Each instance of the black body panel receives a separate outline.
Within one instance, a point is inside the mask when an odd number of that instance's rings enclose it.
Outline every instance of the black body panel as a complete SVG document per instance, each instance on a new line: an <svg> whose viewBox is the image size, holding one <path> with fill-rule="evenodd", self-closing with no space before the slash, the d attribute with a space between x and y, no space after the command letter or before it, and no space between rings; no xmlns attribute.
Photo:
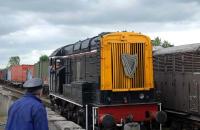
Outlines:
<svg viewBox="0 0 200 130"><path fill-rule="evenodd" d="M63 92L64 97L66 97L68 99L72 100L77 103L81 105L89 104L92 103L95 93L96 89L95 88L95 84L84 82L73 82L70 84L64 84L63 87L64 94Z"/></svg>
<svg viewBox="0 0 200 130"><path fill-rule="evenodd" d="M154 91L152 90L150 91L143 91L127 92L120 92L104 91L96 91L96 95L97 95L93 103L96 104L103 105L118 104L122 104L137 103L152 102L156 102L154 94ZM144 98L142 99L140 99L140 94L144 94Z"/></svg>

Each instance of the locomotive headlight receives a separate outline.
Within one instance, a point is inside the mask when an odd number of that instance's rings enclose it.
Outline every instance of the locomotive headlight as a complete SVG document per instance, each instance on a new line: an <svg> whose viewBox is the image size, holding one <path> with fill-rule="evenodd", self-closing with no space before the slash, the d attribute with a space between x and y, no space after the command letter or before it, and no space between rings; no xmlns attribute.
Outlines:
<svg viewBox="0 0 200 130"><path fill-rule="evenodd" d="M140 99L144 99L145 95L142 93L140 93L139 96Z"/></svg>

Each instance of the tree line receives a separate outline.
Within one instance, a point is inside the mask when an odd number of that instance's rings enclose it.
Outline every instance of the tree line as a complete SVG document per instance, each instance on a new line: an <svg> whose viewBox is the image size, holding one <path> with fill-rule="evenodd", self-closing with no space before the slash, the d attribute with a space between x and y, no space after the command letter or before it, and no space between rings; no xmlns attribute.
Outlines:
<svg viewBox="0 0 200 130"><path fill-rule="evenodd" d="M172 47L175 46L166 40L162 41L161 38L157 37L153 40L152 41L152 45L155 46L160 46L164 48Z"/></svg>
<svg viewBox="0 0 200 130"><path fill-rule="evenodd" d="M8 62L7 67L8 68L15 65L20 65L20 57L18 56L13 56L11 57L10 57ZM47 55L42 55L41 57L40 55L39 61L48 61L48 59L49 59Z"/></svg>

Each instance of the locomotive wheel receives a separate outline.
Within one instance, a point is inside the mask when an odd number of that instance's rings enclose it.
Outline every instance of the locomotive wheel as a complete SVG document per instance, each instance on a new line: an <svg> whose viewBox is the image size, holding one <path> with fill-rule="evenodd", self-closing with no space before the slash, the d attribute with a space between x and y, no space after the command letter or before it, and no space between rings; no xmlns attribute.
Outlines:
<svg viewBox="0 0 200 130"><path fill-rule="evenodd" d="M79 109L77 112L77 122L78 124L83 126L85 123L84 117L85 118L84 114L84 110L83 109Z"/></svg>
<svg viewBox="0 0 200 130"><path fill-rule="evenodd" d="M73 116L73 112L72 111L68 111L67 114L67 118L68 120L72 120L74 118L72 118Z"/></svg>
<svg viewBox="0 0 200 130"><path fill-rule="evenodd" d="M63 108L61 107L58 108L58 113L59 115L63 115Z"/></svg>
<svg viewBox="0 0 200 130"><path fill-rule="evenodd" d="M77 119L77 124L82 125L84 125L84 121L83 117L78 116Z"/></svg>
<svg viewBox="0 0 200 130"><path fill-rule="evenodd" d="M50 106L51 110L55 111L55 105L53 100L50 100L51 102Z"/></svg>
<svg viewBox="0 0 200 130"><path fill-rule="evenodd" d="M141 130L147 130L146 126L145 125L141 125Z"/></svg>
<svg viewBox="0 0 200 130"><path fill-rule="evenodd" d="M52 111L55 111L55 108L53 104L51 104L50 107Z"/></svg>
<svg viewBox="0 0 200 130"><path fill-rule="evenodd" d="M95 130L100 130L100 128L96 126L95 125Z"/></svg>

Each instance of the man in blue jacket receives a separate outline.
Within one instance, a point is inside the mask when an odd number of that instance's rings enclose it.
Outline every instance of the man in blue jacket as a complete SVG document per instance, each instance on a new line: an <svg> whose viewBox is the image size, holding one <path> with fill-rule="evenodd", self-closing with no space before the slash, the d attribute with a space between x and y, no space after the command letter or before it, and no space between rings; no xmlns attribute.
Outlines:
<svg viewBox="0 0 200 130"><path fill-rule="evenodd" d="M6 126L6 130L48 130L48 123L46 110L40 99L40 98L42 94L42 89L43 83L41 79L37 78L33 78L33 79L26 81L24 85L22 86L27 89L27 93L21 98L14 102L12 106L9 109L8 113L8 117Z"/></svg>

